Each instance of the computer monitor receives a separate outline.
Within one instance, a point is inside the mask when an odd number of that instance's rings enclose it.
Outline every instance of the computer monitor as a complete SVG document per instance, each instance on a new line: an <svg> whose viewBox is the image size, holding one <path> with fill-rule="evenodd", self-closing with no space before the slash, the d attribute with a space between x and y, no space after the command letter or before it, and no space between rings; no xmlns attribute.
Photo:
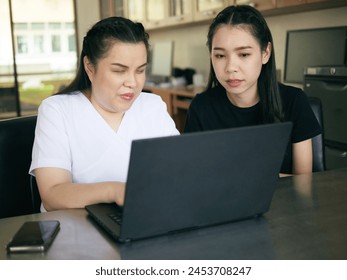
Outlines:
<svg viewBox="0 0 347 280"><path fill-rule="evenodd" d="M337 27L321 28L316 29L292 30L287 31L285 64L284 68L284 82L303 84L304 69L308 66L330 66L328 65L341 66L346 65L347 61L347 26L341 26Z"/></svg>
<svg viewBox="0 0 347 280"><path fill-rule="evenodd" d="M152 43L151 60L150 66L151 68L150 73L152 81L159 82L167 82L172 75L173 65L173 51L174 45L173 41L159 41Z"/></svg>

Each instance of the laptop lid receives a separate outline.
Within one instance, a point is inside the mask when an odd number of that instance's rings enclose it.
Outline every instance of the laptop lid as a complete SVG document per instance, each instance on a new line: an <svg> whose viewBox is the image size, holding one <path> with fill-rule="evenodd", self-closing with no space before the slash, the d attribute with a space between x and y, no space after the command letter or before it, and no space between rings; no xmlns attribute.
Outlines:
<svg viewBox="0 0 347 280"><path fill-rule="evenodd" d="M268 211L277 181L285 150L287 146L292 125L291 123L279 123L221 130L192 133L174 136L137 140L133 141L131 151L122 222L119 232L111 235L118 235L118 241L128 241L234 221L240 220L260 215ZM97 221L105 226L106 222L101 222L108 214L115 205L99 204L92 206L88 206L87 210ZM114 230L107 228L109 234Z"/></svg>

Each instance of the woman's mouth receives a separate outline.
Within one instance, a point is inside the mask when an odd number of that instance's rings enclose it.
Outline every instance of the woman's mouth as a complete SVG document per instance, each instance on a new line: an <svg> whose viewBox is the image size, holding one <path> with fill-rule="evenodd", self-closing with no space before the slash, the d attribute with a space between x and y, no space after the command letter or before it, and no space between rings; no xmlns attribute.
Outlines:
<svg viewBox="0 0 347 280"><path fill-rule="evenodd" d="M242 81L243 80L235 79L230 79L225 82L229 85L227 86L233 87L237 87L241 85Z"/></svg>
<svg viewBox="0 0 347 280"><path fill-rule="evenodd" d="M120 97L122 99L128 101L132 100L134 96L134 93L123 93L125 94L121 94Z"/></svg>

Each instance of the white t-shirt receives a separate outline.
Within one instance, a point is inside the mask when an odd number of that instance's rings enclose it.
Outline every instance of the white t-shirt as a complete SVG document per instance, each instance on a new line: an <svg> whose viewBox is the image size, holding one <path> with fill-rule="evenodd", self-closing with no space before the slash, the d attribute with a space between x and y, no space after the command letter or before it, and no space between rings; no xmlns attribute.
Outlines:
<svg viewBox="0 0 347 280"><path fill-rule="evenodd" d="M112 129L95 109L88 99L80 91L72 94L65 94L52 96L44 100L40 106L39 110L32 156L32 162L29 171L32 175L34 169L42 167L53 167L66 169L71 172L73 183L92 183L106 181L116 181L125 182L127 174L132 140L138 139L174 135L179 134L172 119L167 112L166 105L159 96L142 92L124 116L117 132Z"/></svg>

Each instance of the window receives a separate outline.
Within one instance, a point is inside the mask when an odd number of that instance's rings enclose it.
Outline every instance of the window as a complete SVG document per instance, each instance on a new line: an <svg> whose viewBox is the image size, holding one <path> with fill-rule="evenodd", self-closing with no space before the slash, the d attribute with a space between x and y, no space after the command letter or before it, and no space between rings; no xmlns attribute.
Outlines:
<svg viewBox="0 0 347 280"><path fill-rule="evenodd" d="M49 24L49 29L56 30L61 29L61 23L49 23L48 26Z"/></svg>
<svg viewBox="0 0 347 280"><path fill-rule="evenodd" d="M61 86L69 83L75 76L77 65L75 21L74 14L74 0L0 0L0 38L2 51L0 53L0 88L18 88L15 93L19 92L20 107L17 111L12 109L11 116L31 114L36 113L37 108L43 99L59 90ZM4 105L0 96L0 118L9 117L9 108L19 107L15 104L17 98L13 98L12 105ZM10 11L12 11L13 26L11 30ZM12 46L12 33L14 40L14 46Z"/></svg>
<svg viewBox="0 0 347 280"><path fill-rule="evenodd" d="M76 44L75 35L69 35L68 38L68 48L69 52L76 52Z"/></svg>
<svg viewBox="0 0 347 280"><path fill-rule="evenodd" d="M61 39L59 35L52 35L51 40L52 51L53 53L60 52L61 50Z"/></svg>
<svg viewBox="0 0 347 280"><path fill-rule="evenodd" d="M43 23L37 23L35 22L31 24L32 28L32 30L44 30L45 26L45 24Z"/></svg>
<svg viewBox="0 0 347 280"><path fill-rule="evenodd" d="M18 35L17 37L16 35L17 47L17 52L20 54L24 54L28 53L28 40L26 36L22 35Z"/></svg>
<svg viewBox="0 0 347 280"><path fill-rule="evenodd" d="M34 50L33 50L35 54L44 53L44 36L42 35L34 35Z"/></svg>

